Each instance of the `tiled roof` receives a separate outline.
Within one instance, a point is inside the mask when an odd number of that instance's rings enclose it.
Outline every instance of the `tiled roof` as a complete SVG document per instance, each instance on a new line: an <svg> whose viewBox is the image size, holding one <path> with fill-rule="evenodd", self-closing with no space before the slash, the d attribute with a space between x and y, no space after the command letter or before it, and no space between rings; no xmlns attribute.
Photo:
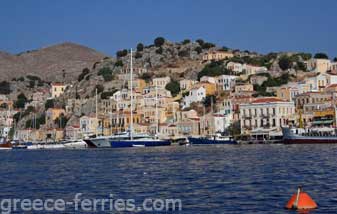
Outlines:
<svg viewBox="0 0 337 214"><path fill-rule="evenodd" d="M251 102L254 103L262 103L277 102L285 102L285 100L279 98L273 97L265 97L261 98L258 98Z"/></svg>

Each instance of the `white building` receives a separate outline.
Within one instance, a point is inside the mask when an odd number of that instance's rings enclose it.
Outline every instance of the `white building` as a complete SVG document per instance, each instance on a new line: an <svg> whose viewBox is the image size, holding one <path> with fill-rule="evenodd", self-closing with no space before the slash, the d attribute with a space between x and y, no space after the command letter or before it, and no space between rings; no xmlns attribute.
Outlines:
<svg viewBox="0 0 337 214"><path fill-rule="evenodd" d="M317 59L313 58L305 62L306 66L309 71L321 73L326 73L329 69L330 71L331 65L331 61L328 59Z"/></svg>
<svg viewBox="0 0 337 214"><path fill-rule="evenodd" d="M205 76L204 76L200 78L200 82L206 82L216 84L217 81L215 77Z"/></svg>
<svg viewBox="0 0 337 214"><path fill-rule="evenodd" d="M165 89L166 85L171 81L170 77L166 76L168 77L163 77L153 78L153 81L152 79L153 84L152 85L157 87L158 88Z"/></svg>
<svg viewBox="0 0 337 214"><path fill-rule="evenodd" d="M188 95L184 97L184 103L183 107L185 108L190 107L191 103L195 102L199 102L203 101L206 97L206 89L203 87L197 87L190 90Z"/></svg>
<svg viewBox="0 0 337 214"><path fill-rule="evenodd" d="M183 90L188 90L192 88L194 84L195 84L199 81L194 80L185 79L181 80L180 79L179 85L180 83L180 89Z"/></svg>
<svg viewBox="0 0 337 214"><path fill-rule="evenodd" d="M333 75L327 74L323 73L325 74L320 74L314 77L310 78L308 78L305 82L309 85L310 91L321 91L327 86L332 84L336 84L337 82L337 75Z"/></svg>
<svg viewBox="0 0 337 214"><path fill-rule="evenodd" d="M239 77L232 75L221 75L216 78L217 82L216 83L218 89L221 90L226 91L230 90L235 86L236 80Z"/></svg>
<svg viewBox="0 0 337 214"><path fill-rule="evenodd" d="M263 67L259 66L256 66L252 65L244 64L243 69L246 75L253 75L255 74L267 72L269 70L266 67L262 66Z"/></svg>
<svg viewBox="0 0 337 214"><path fill-rule="evenodd" d="M290 119L294 116L295 112L295 107L294 102L285 101L281 99L273 97L266 97L262 98L258 98L250 103L240 104L241 133L244 134L261 131L262 132L281 132L281 126L284 126L288 124L288 119Z"/></svg>
<svg viewBox="0 0 337 214"><path fill-rule="evenodd" d="M244 68L244 65L240 63L232 62L228 62L226 66L226 68L236 73L240 73L243 72Z"/></svg>
<svg viewBox="0 0 337 214"><path fill-rule="evenodd" d="M80 119L80 131L83 136L91 134L95 134L97 131L98 125L98 121L96 117L92 115L88 116L82 116Z"/></svg>
<svg viewBox="0 0 337 214"><path fill-rule="evenodd" d="M213 114L214 122L214 132L217 133L222 133L229 127L232 122L232 117L234 117L230 114L225 114L227 115L221 114Z"/></svg>

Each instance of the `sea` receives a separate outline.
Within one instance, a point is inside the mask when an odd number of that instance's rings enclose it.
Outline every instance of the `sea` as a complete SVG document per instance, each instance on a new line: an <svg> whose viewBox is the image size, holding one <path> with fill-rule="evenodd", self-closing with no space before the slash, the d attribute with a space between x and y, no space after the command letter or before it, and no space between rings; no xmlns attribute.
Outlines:
<svg viewBox="0 0 337 214"><path fill-rule="evenodd" d="M0 151L0 213L151 213L216 214L220 213L237 214L245 213L272 214L298 213L297 211L285 210L284 206L300 185L318 204L318 209L307 212L317 214L322 213L337 213L337 145L212 145L208 146L179 146L148 148L103 149L69 150L48 150L30 151L26 150Z"/></svg>

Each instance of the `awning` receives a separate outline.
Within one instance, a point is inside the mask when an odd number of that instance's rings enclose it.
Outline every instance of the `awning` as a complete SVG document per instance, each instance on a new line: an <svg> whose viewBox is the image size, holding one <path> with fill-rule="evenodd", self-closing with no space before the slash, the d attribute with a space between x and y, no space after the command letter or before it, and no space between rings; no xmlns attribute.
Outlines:
<svg viewBox="0 0 337 214"><path fill-rule="evenodd" d="M326 120L322 121L313 121L313 124L317 125L324 124L332 124L333 122L333 120Z"/></svg>

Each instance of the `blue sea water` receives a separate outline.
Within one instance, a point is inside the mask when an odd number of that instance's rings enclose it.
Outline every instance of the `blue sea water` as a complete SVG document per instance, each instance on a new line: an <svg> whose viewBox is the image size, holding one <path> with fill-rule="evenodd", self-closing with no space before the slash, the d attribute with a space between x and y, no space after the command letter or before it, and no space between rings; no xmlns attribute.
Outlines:
<svg viewBox="0 0 337 214"><path fill-rule="evenodd" d="M173 199L182 199L182 211L170 211L166 213L182 213L186 214L211 213L227 213L231 214L248 213L283 213L298 213L294 211L288 211L283 208L287 201L296 190L298 185L303 185L305 191L309 193L319 205L319 209L309 212L314 214L325 213L337 213L337 145L224 145L218 146L169 147L114 149L102 150L98 149L78 150L38 151L1 151L0 178L0 199L16 198L23 199L35 199L60 198L69 201L73 200L76 193L83 193L82 198L109 198L112 193L114 199L135 199L140 205L145 198ZM74 211L74 205L69 205L66 211L58 213L84 213L84 210ZM135 213L125 212L97 211L97 213ZM141 211L137 213L159 213L155 211L150 212ZM34 211L24 213L47 213ZM13 213L23 213L21 210Z"/></svg>

